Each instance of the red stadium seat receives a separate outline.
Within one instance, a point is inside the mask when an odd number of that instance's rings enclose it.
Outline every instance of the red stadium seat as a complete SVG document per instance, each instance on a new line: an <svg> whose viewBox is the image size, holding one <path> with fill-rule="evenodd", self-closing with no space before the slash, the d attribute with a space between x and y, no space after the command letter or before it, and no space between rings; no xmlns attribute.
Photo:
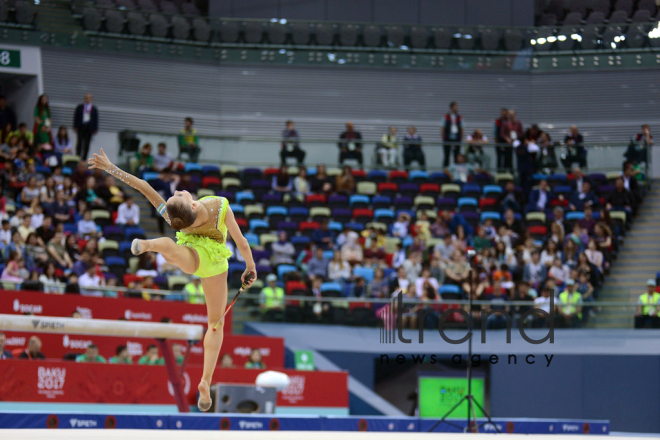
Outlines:
<svg viewBox="0 0 660 440"><path fill-rule="evenodd" d="M208 188L212 185L216 185L217 187L221 188L221 182L220 178L211 176L207 177L202 178L202 184L203 188Z"/></svg>
<svg viewBox="0 0 660 440"><path fill-rule="evenodd" d="M436 198L439 196L440 192L440 185L433 183L424 183L420 184L420 194L430 196Z"/></svg>
<svg viewBox="0 0 660 440"><path fill-rule="evenodd" d="M279 169L277 168L268 168L266 169L265 169L263 174L265 179L268 180L272 179L273 176L278 174L279 173Z"/></svg>
<svg viewBox="0 0 660 440"><path fill-rule="evenodd" d="M369 209L356 209L354 210L353 211L353 218L356 222L363 223L367 223L372 221L374 216L373 210Z"/></svg>
<svg viewBox="0 0 660 440"><path fill-rule="evenodd" d="M311 237L314 231L320 228L320 226L318 222L301 222L299 225L299 230L302 234L302 235Z"/></svg>
<svg viewBox="0 0 660 440"><path fill-rule="evenodd" d="M378 184L378 188L377 190L379 194L389 196L391 197L395 195L398 191L398 185L395 183L387 182L383 182Z"/></svg>
<svg viewBox="0 0 660 440"><path fill-rule="evenodd" d="M308 207L322 206L326 206L327 200L326 195L324 194L311 194L306 197L306 203Z"/></svg>
<svg viewBox="0 0 660 440"><path fill-rule="evenodd" d="M400 183L407 182L409 179L408 173L405 171L396 170L392 170L389 174L389 179L391 182Z"/></svg>

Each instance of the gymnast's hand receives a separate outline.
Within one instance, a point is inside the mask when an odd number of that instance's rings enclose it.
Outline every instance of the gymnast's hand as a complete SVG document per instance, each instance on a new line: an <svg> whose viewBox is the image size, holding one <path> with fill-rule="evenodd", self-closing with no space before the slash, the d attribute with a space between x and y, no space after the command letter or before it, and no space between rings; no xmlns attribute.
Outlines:
<svg viewBox="0 0 660 440"><path fill-rule="evenodd" d="M241 278L242 283L246 286L246 289L252 286L252 285L257 278L257 272L255 268L250 268L252 269L246 269L243 274ZM248 274L251 274L251 277L248 277Z"/></svg>
<svg viewBox="0 0 660 440"><path fill-rule="evenodd" d="M91 156L88 160L89 169L100 169L105 171L111 168L114 165L110 161L105 153L101 147L100 154L94 153L92 158Z"/></svg>

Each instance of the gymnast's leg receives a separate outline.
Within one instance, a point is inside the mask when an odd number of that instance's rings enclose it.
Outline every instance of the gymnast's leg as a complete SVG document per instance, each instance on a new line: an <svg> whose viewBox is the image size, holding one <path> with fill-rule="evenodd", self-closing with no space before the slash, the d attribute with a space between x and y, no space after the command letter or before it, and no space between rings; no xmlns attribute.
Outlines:
<svg viewBox="0 0 660 440"><path fill-rule="evenodd" d="M164 237L162 238L147 240L134 239L132 243L131 250L134 255L139 255L145 252L154 252L161 253L168 263L175 265L185 273L192 274L196 272L199 267L199 257L196 251L190 247L176 244L172 239Z"/></svg>
<svg viewBox="0 0 660 440"><path fill-rule="evenodd" d="M209 388L223 341L223 322L220 331L212 331L212 327L220 320L226 308L228 292L227 287L227 277L228 273L226 270L224 273L211 277L201 279L207 306L208 322L208 328L204 340L204 358L203 375L198 387L200 394L200 401L198 405L200 409L205 411L209 409L211 403L210 388Z"/></svg>

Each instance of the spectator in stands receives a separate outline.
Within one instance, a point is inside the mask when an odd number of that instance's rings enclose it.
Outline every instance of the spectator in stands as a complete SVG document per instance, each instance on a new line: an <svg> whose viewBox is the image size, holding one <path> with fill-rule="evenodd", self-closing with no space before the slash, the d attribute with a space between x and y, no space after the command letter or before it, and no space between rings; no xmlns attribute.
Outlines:
<svg viewBox="0 0 660 440"><path fill-rule="evenodd" d="M579 327L579 324L582 317L582 296L575 289L575 281L569 278L566 282L566 290L561 292L558 299L561 304L558 308L560 318L564 327L570 327L575 328Z"/></svg>
<svg viewBox="0 0 660 440"><path fill-rule="evenodd" d="M19 140L19 145L22 141L25 147L31 148L34 143L34 137L33 132L27 129L27 125L22 121L18 126L18 130L14 132L14 135L18 136Z"/></svg>
<svg viewBox="0 0 660 440"><path fill-rule="evenodd" d="M638 183L636 176L640 171L635 169L632 163L626 160L623 165L623 172L622 179L623 177L624 188L630 192L633 198L634 203L633 208L633 213L636 213L637 207L642 201L642 189Z"/></svg>
<svg viewBox="0 0 660 440"><path fill-rule="evenodd" d="M622 177L618 177L615 182L615 190L607 195L605 199L606 201L606 208L608 211L615 210L622 210L626 211L626 216L628 221L630 220L633 211L632 208L634 204L633 196L624 186L624 182Z"/></svg>
<svg viewBox="0 0 660 440"><path fill-rule="evenodd" d="M517 118L517 112L513 109L508 109L507 120L503 122L500 134L503 141L511 146L504 146L504 153L502 159L503 165L503 169L508 171L512 170L512 161L513 153L512 148L517 146L518 142L522 142L524 138L524 132L522 123Z"/></svg>
<svg viewBox="0 0 660 440"><path fill-rule="evenodd" d="M437 279L432 277L430 268L428 266L424 266L419 277L415 281L416 290L416 294L419 298L422 296L426 289L425 285L428 284L432 287L433 290L437 292L440 287L439 283Z"/></svg>
<svg viewBox="0 0 660 440"><path fill-rule="evenodd" d="M236 367L233 362L233 359L231 355L227 353L223 353L221 357L220 364L220 368L236 368Z"/></svg>
<svg viewBox="0 0 660 440"><path fill-rule="evenodd" d="M414 283L415 281L420 275L422 271L421 256L419 252L414 252L413 250L405 261L402 266L405 269L406 277L409 281Z"/></svg>
<svg viewBox="0 0 660 440"><path fill-rule="evenodd" d="M266 278L267 285L261 291L259 295L259 307L262 314L262 321L271 321L275 320L275 312L280 312L284 310L284 291L281 287L277 286L277 275L273 274L269 274Z"/></svg>
<svg viewBox="0 0 660 440"><path fill-rule="evenodd" d="M648 149L654 145L653 137L650 132L650 127L647 123L641 126L642 132L633 137L624 155L627 161L629 161L635 165L648 162Z"/></svg>
<svg viewBox="0 0 660 440"><path fill-rule="evenodd" d="M103 199L106 205L107 206L114 210L122 203L124 202L124 198L125 196L123 192L116 184L114 177L107 174L104 178L104 185L100 185L97 189L99 197Z"/></svg>
<svg viewBox="0 0 660 440"><path fill-rule="evenodd" d="M554 173L558 165L558 163L555 151L555 147L548 132L541 132L539 136L538 143L539 151L536 160L536 172Z"/></svg>
<svg viewBox="0 0 660 440"><path fill-rule="evenodd" d="M40 196L40 189L37 185L37 178L33 176L29 178L27 182L27 186L23 187L21 194L21 203L25 205L30 205L34 199L38 200Z"/></svg>
<svg viewBox="0 0 660 440"><path fill-rule="evenodd" d="M116 355L110 358L109 361L110 364L132 364L132 359L126 346L124 345L119 345L116 349Z"/></svg>
<svg viewBox="0 0 660 440"><path fill-rule="evenodd" d="M483 169L489 169L490 159L485 153L482 146L488 143L488 139L480 129L476 129L472 135L468 135L466 139L468 144L466 154L468 163L477 167Z"/></svg>
<svg viewBox="0 0 660 440"><path fill-rule="evenodd" d="M460 144L463 138L463 125L462 116L458 113L459 109L457 102L451 102L449 106L450 110L444 117L444 121L441 134L444 145L444 156L443 167L446 168L450 166L450 158L453 152L454 160L457 160L456 157L460 151Z"/></svg>
<svg viewBox="0 0 660 440"><path fill-rule="evenodd" d="M385 278L384 272L382 268L377 268L374 273L374 277L369 284L369 288L370 296L376 298L384 298L388 297L389 290L389 286L390 282Z"/></svg>
<svg viewBox="0 0 660 440"><path fill-rule="evenodd" d="M399 243L396 244L396 249L393 255L392 262L391 266L396 269L397 269L402 266L406 259L406 253L404 249L403 248L403 244L399 242Z"/></svg>
<svg viewBox="0 0 660 440"><path fill-rule="evenodd" d="M184 128L181 130L178 141L179 147L179 152L178 159L180 160L183 153L188 155L190 162L197 162L201 150L199 146L199 142L196 129L193 126L193 119L190 117L186 117L184 121Z"/></svg>
<svg viewBox="0 0 660 440"><path fill-rule="evenodd" d="M389 293L391 297L396 292L400 290L405 293L410 285L410 281L408 280L407 275L406 269L402 266L400 266L397 271L396 276L390 281L389 286Z"/></svg>
<svg viewBox="0 0 660 440"><path fill-rule="evenodd" d="M140 151L136 152L135 156L138 161L138 171L141 175L143 172L153 170L154 158L152 154L152 147L150 143L145 143L140 149Z"/></svg>
<svg viewBox="0 0 660 440"><path fill-rule="evenodd" d="M124 202L120 204L118 208L117 213L116 223L129 226L138 226L140 222L140 210L139 205L135 204L132 196L127 196Z"/></svg>
<svg viewBox="0 0 660 440"><path fill-rule="evenodd" d="M538 309L542 310L549 314L551 313L550 306L554 293L553 292L553 287L545 285L541 290L541 296L534 299L534 307ZM532 327L539 328L548 327L550 323L550 318L538 314L534 314L532 321Z"/></svg>
<svg viewBox="0 0 660 440"><path fill-rule="evenodd" d="M64 285L60 282L56 275L57 268L53 262L49 261L46 265L44 272L40 275L38 279L44 286L44 293L60 294L62 293Z"/></svg>
<svg viewBox="0 0 660 440"><path fill-rule="evenodd" d="M271 187L273 191L284 193L288 193L292 192L292 180L289 175L287 165L281 165L279 170L277 174L272 177Z"/></svg>
<svg viewBox="0 0 660 440"><path fill-rule="evenodd" d="M301 167L298 172L298 175L294 178L293 185L294 192L303 196L303 197L307 196L310 192L310 186L309 182L307 178L307 170L305 167Z"/></svg>
<svg viewBox="0 0 660 440"><path fill-rule="evenodd" d="M315 257L311 259L308 263L307 268L307 273L310 278L318 277L323 279L327 278L327 275L329 262L324 256L324 252L322 248L318 247L315 253Z"/></svg>
<svg viewBox="0 0 660 440"><path fill-rule="evenodd" d="M186 295L187 302L191 304L205 304L205 299L203 287L201 283L201 277L192 274L190 282L183 287L183 291Z"/></svg>
<svg viewBox="0 0 660 440"><path fill-rule="evenodd" d="M38 360L42 360L46 359L45 355L41 351L42 346L42 342L40 338L36 336L31 336L28 341L28 344L26 348L18 357L19 359Z"/></svg>
<svg viewBox="0 0 660 440"><path fill-rule="evenodd" d="M328 176L325 165L319 164L316 169L317 170L316 174L312 177L311 182L311 192L316 193L331 193L334 187L335 180Z"/></svg>
<svg viewBox="0 0 660 440"><path fill-rule="evenodd" d="M6 350L5 349L6 339L6 335L2 332L0 332L0 360L7 359L12 359L13 357L12 353L10 351Z"/></svg>
<svg viewBox="0 0 660 440"><path fill-rule="evenodd" d="M346 261L352 265L361 264L363 260L363 250L358 241L359 235L353 231L349 231L349 232L346 236L346 242L342 245L341 250L342 259Z"/></svg>
<svg viewBox="0 0 660 440"><path fill-rule="evenodd" d="M516 212L520 212L523 205L523 197L522 192L516 191L515 185L513 181L507 181L505 184L503 193L502 194L500 202L504 209L512 209Z"/></svg>
<svg viewBox="0 0 660 440"><path fill-rule="evenodd" d="M57 134L54 139L54 152L60 154L73 154L72 143L68 136L68 131L66 126L60 126L58 130Z"/></svg>
<svg viewBox="0 0 660 440"><path fill-rule="evenodd" d="M542 252L540 258L541 263L545 265L549 269L552 265L556 258L562 259L562 253L558 250L559 246L557 242L553 240L548 240L545 245L545 249Z"/></svg>
<svg viewBox="0 0 660 440"><path fill-rule="evenodd" d="M262 361L262 356L260 350L257 348L253 348L251 351L248 362L245 363L244 368L249 369L265 369L266 365Z"/></svg>
<svg viewBox="0 0 660 440"><path fill-rule="evenodd" d="M491 288L487 288L484 299L491 303L487 306L487 311L494 312L489 315L487 319L487 329L501 329L507 327L507 321L506 317L499 313L493 313L495 312L509 313L510 309L508 305L506 305L509 300L506 290L502 286L501 282L499 280L495 280Z"/></svg>
<svg viewBox="0 0 660 440"><path fill-rule="evenodd" d="M425 156L422 150L422 139L416 132L416 126L408 126L407 133L403 140L403 162L407 170L412 162L417 162L421 169L425 169Z"/></svg>
<svg viewBox="0 0 660 440"><path fill-rule="evenodd" d="M27 275L25 267L25 262L23 258L15 251L11 251L7 260L6 261L6 265L2 272L0 280L4 281L23 282Z"/></svg>
<svg viewBox="0 0 660 440"><path fill-rule="evenodd" d="M587 181L591 183L588 177L587 177L579 166L574 166L572 173L573 179L569 180L573 191L581 192L583 183Z"/></svg>
<svg viewBox="0 0 660 440"><path fill-rule="evenodd" d="M362 141L361 133L354 130L354 124L350 121L346 123L346 130L340 136L340 140L338 143L338 147L340 151L339 158L339 163L343 164L346 159L354 159L358 161L361 168L363 164Z"/></svg>
<svg viewBox="0 0 660 440"><path fill-rule="evenodd" d="M399 163L398 154L399 143L400 141L396 135L397 131L397 126L390 126L387 133L383 134L381 141L376 150L380 158L380 163L386 167L394 167Z"/></svg>
<svg viewBox="0 0 660 440"><path fill-rule="evenodd" d="M102 297L103 295L102 291L98 290L98 288L105 285L105 280L97 274L96 266L90 265L85 272L79 278L78 282L81 288L81 295L87 296L91 296Z"/></svg>
<svg viewBox="0 0 660 440"><path fill-rule="evenodd" d="M78 282L79 277L75 273L71 273L69 276L67 284L65 289L65 293L72 294L80 294L80 288Z"/></svg>
<svg viewBox="0 0 660 440"><path fill-rule="evenodd" d="M511 170L512 166L512 153L510 147L502 145L508 143L506 138L504 136L504 130L508 120L508 109L504 108L501 108L499 118L495 120L494 129L494 134L495 142L500 145L496 146L497 163L496 170L500 172L503 171Z"/></svg>
<svg viewBox="0 0 660 440"><path fill-rule="evenodd" d="M97 231L97 226L95 222L91 218L91 211L88 210L83 213L83 219L79 220L77 224L78 232L81 236L95 236Z"/></svg>
<svg viewBox="0 0 660 440"><path fill-rule="evenodd" d="M87 179L91 174L87 167L87 163L84 161L79 161L76 167L76 170L72 173L71 178L72 182L79 188L83 188L85 186Z"/></svg>
<svg viewBox="0 0 660 440"><path fill-rule="evenodd" d="M278 241L271 244L271 252L272 250L271 263L274 267L283 264L293 264L296 253L294 246L288 239L286 231L279 231L278 236Z"/></svg>
<svg viewBox="0 0 660 440"><path fill-rule="evenodd" d="M343 260L340 251L335 251L333 255L333 259L329 262L328 269L328 279L331 281L338 282L344 284L350 280L351 276L351 268L349 263Z"/></svg>
<svg viewBox="0 0 660 440"><path fill-rule="evenodd" d="M10 255L11 252L16 252L19 257L23 258L24 252L24 242L19 232L16 229L12 234L12 241L5 247L4 256L5 261L11 260Z"/></svg>
<svg viewBox="0 0 660 440"><path fill-rule="evenodd" d="M173 343L171 347L173 357L178 365L182 365L185 358L183 352L183 347L181 344L177 343Z"/></svg>
<svg viewBox="0 0 660 440"><path fill-rule="evenodd" d="M475 172L480 172L483 171L466 162L465 156L459 152L454 154L455 162L447 168L446 167L445 172L453 182L466 183L471 177Z"/></svg>
<svg viewBox="0 0 660 440"><path fill-rule="evenodd" d="M523 269L523 275L522 280L527 282L534 287L539 286L542 281L546 278L547 270L547 266L541 262L540 253L536 250L531 251L531 260L527 263L525 265Z"/></svg>
<svg viewBox="0 0 660 440"><path fill-rule="evenodd" d="M356 185L355 179L352 173L351 167L347 166L343 166L341 175L337 176L336 179L335 188L338 193L349 194L353 193L355 191Z"/></svg>
<svg viewBox="0 0 660 440"><path fill-rule="evenodd" d="M105 358L99 354L98 346L94 344L91 344L87 346L85 353L76 357L76 362L85 363L107 363Z"/></svg>
<svg viewBox="0 0 660 440"><path fill-rule="evenodd" d="M90 175L86 180L84 188L79 191L76 196L76 201L84 201L90 207L104 207L105 203L98 195L96 191L96 179Z"/></svg>
<svg viewBox="0 0 660 440"><path fill-rule="evenodd" d="M577 222L582 229L585 230L588 235L592 235L594 233L594 229L597 223L593 216L593 204L589 204L584 207L584 218L577 221Z"/></svg>
<svg viewBox="0 0 660 440"><path fill-rule="evenodd" d="M492 242L486 235L486 229L483 227L477 227L477 235L473 239L473 246L476 252L480 252L485 249L489 249L494 246Z"/></svg>
<svg viewBox="0 0 660 440"><path fill-rule="evenodd" d="M9 125L11 130L16 129L16 116L13 110L7 106L7 99L5 95L0 95L0 127L4 127Z"/></svg>
<svg viewBox="0 0 660 440"><path fill-rule="evenodd" d="M299 167L303 165L306 154L306 152L300 148L298 132L294 129L294 121L288 119L285 124L285 128L282 133L281 151L280 152L281 164L286 165L286 158L292 157L296 159Z"/></svg>
<svg viewBox="0 0 660 440"><path fill-rule="evenodd" d="M48 260L48 255L42 241L34 231L28 235L25 246L25 254L29 262L28 269L33 269L37 265L45 264Z"/></svg>
<svg viewBox="0 0 660 440"><path fill-rule="evenodd" d="M582 185L582 191L578 192L573 192L569 200L569 209L573 211L584 211L586 206L592 207L599 205L599 200L597 196L591 191L591 183L588 181L584 181Z"/></svg>
<svg viewBox="0 0 660 440"><path fill-rule="evenodd" d="M42 93L39 97L34 110L34 132L36 135L37 144L45 143L49 141L50 137L51 115L48 96ZM41 137L41 133L45 133L45 139ZM42 131L45 126L46 130Z"/></svg>
<svg viewBox="0 0 660 440"><path fill-rule="evenodd" d="M637 311L635 318L635 328L660 328L660 293L656 292L656 281L650 278L647 282L647 292L646 292L639 296Z"/></svg>
<svg viewBox="0 0 660 440"><path fill-rule="evenodd" d="M159 351L158 346L154 344L150 344L147 348L146 352L138 361L138 365L164 365L166 360L159 356Z"/></svg>
<svg viewBox="0 0 660 440"><path fill-rule="evenodd" d="M0 231L0 249L4 250L4 248L8 246L11 242L12 233L11 228L10 222L7 220L2 220L2 228Z"/></svg>
<svg viewBox="0 0 660 440"><path fill-rule="evenodd" d="M578 163L580 167L587 167L587 152L584 146L584 137L580 134L576 125L569 126L569 133L565 136L564 141L568 148L566 155L562 159L562 161L564 166L568 171L573 163Z"/></svg>
<svg viewBox="0 0 660 440"><path fill-rule="evenodd" d="M330 250L334 249L335 231L329 229L329 223L327 219L324 219L319 222L319 229L314 230L312 234L312 240L315 245L319 248L326 250Z"/></svg>
<svg viewBox="0 0 660 440"><path fill-rule="evenodd" d="M556 197L551 191L549 187L548 183L546 179L542 179L539 183L539 188L531 191L529 198L529 202L527 206L527 212L535 211L543 212L550 207L550 201Z"/></svg>
<svg viewBox="0 0 660 440"><path fill-rule="evenodd" d="M160 142L157 147L157 152L154 156L153 165L153 170L160 172L170 169L173 165L174 157L167 152L167 146L164 142Z"/></svg>
<svg viewBox="0 0 660 440"><path fill-rule="evenodd" d="M53 203L55 202L56 198L56 186L55 181L52 176L48 176L45 180L45 184L40 188L40 201L43 206L47 208Z"/></svg>
<svg viewBox="0 0 660 440"><path fill-rule="evenodd" d="M74 115L74 121L73 125L77 135L76 153L85 161L88 155L92 137L97 133L99 125L98 114L98 110L96 106L92 104L92 95L88 92L84 97L84 102L76 107Z"/></svg>

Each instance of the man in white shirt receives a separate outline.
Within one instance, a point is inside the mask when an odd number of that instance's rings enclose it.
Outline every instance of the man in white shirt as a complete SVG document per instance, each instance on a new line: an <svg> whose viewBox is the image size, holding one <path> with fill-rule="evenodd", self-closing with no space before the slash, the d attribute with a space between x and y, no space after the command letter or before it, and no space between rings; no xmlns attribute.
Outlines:
<svg viewBox="0 0 660 440"><path fill-rule="evenodd" d="M106 284L96 273L96 265L91 265L87 269L84 274L79 277L78 283L81 289L81 295L90 296L102 297L103 293L99 290L92 290Z"/></svg>
<svg viewBox="0 0 660 440"><path fill-rule="evenodd" d="M135 226L139 225L140 217L140 210L138 206L134 204L132 196L127 196L124 203L120 204L118 208L118 213L116 221L117 224L122 224L131 226Z"/></svg>
<svg viewBox="0 0 660 440"><path fill-rule="evenodd" d="M86 161L92 136L98 132L98 110L92 103L92 95L88 92L84 97L84 103L77 106L74 115L74 129L77 134L77 139L76 152L84 160Z"/></svg>
<svg viewBox="0 0 660 440"><path fill-rule="evenodd" d="M158 152L154 155L153 166L156 171L162 171L170 168L174 160L174 159L167 151L167 147L165 143L162 142L158 144Z"/></svg>

